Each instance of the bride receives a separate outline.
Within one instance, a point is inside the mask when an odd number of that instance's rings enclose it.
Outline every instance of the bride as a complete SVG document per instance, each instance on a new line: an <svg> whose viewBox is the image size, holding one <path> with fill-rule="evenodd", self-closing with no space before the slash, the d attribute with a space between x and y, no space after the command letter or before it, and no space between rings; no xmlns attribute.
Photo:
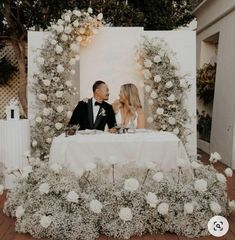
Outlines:
<svg viewBox="0 0 235 240"><path fill-rule="evenodd" d="M135 128L145 128L145 117L143 109L140 101L139 94L137 87L133 84L132 83L128 83L121 86L120 90L119 99L117 100L112 104L114 111L116 115L116 119L117 125L121 125L124 127L132 127L133 123Z"/></svg>

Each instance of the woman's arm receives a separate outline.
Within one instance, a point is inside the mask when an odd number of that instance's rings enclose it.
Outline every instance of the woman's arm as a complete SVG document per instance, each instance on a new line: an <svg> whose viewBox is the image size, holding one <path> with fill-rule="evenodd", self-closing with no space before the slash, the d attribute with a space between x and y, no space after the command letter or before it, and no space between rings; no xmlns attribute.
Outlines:
<svg viewBox="0 0 235 240"><path fill-rule="evenodd" d="M137 112L138 116L137 117L137 127L138 129L143 128L145 128L145 115L143 109L138 109Z"/></svg>
<svg viewBox="0 0 235 240"><path fill-rule="evenodd" d="M119 111L119 103L120 105L119 100L115 100L112 104L113 110L115 114Z"/></svg>

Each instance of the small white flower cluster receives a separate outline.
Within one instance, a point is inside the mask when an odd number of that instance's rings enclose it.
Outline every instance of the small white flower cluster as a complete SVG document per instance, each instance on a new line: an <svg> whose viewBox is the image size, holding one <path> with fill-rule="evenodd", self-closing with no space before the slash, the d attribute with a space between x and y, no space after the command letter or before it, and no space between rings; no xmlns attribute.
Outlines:
<svg viewBox="0 0 235 240"><path fill-rule="evenodd" d="M187 141L187 137L190 133L190 130L185 127L191 119L183 101L183 97L189 89L190 85L186 79L187 78L180 75L180 67L174 53L164 39L156 38L150 40L145 38L137 51L137 57L136 57L138 69L142 72L144 79L144 85L145 95L151 108L150 114L147 118L147 122L154 128L164 131L170 131L177 135L185 144Z"/></svg>

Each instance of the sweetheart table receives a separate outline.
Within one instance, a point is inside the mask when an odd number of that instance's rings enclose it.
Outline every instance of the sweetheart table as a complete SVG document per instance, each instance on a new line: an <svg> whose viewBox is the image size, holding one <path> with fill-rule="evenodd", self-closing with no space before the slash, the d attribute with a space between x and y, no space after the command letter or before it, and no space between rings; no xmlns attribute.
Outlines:
<svg viewBox="0 0 235 240"><path fill-rule="evenodd" d="M115 156L119 163L127 163L135 161L138 164L144 164L148 162L154 162L157 164L158 168L164 171L170 171L173 169L177 169L177 159L184 159L184 169L191 169L189 160L185 149L182 143L178 137L172 133L168 132L161 132L150 130L142 130L135 133L117 134L113 134L106 132L93 131L88 131L78 131L76 135L66 137L64 133L59 136L54 138L50 150L50 163L58 163L66 166L73 171L77 169L84 169L88 162L99 163L108 161L111 156Z"/></svg>

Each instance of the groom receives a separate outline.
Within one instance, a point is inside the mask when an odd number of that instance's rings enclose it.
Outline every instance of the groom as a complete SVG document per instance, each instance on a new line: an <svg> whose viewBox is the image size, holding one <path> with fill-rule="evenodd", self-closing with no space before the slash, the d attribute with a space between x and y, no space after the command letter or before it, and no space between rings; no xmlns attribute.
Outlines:
<svg viewBox="0 0 235 240"><path fill-rule="evenodd" d="M69 124L75 125L77 124L81 125L79 130L91 129L95 129L104 131L107 123L110 132L115 132L114 127L116 123L115 115L112 106L106 102L109 98L109 89L105 82L101 81L96 81L93 86L93 97L86 102L84 101L80 101L74 110L71 118Z"/></svg>

